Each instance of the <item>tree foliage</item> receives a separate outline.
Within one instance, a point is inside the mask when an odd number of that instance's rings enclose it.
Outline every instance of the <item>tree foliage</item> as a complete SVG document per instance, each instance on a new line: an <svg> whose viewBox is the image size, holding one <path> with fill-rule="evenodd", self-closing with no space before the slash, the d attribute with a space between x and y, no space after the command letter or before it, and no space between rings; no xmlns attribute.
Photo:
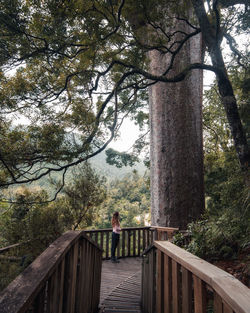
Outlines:
<svg viewBox="0 0 250 313"><path fill-rule="evenodd" d="M99 177L91 167L87 163L79 167L77 173L73 173L72 181L64 186L63 193L55 202L48 202L49 195L45 190L38 188L34 189L25 187L20 187L16 189L12 204L1 206L3 212L0 217L0 236L2 244L7 245L18 243L26 243L27 251L30 251L32 257L36 256L65 231L70 229L83 228L91 225L94 218L94 214L97 214L97 209L105 198L106 194L106 189L104 177Z"/></svg>
<svg viewBox="0 0 250 313"><path fill-rule="evenodd" d="M202 258L209 260L236 258L240 253L248 248L250 238L249 235L249 224L246 220L250 218L246 213L243 215L236 214L231 211L225 211L218 217L213 216L208 219L204 219L196 223L191 223L188 230L192 239L187 247L190 252L195 254Z"/></svg>
<svg viewBox="0 0 250 313"><path fill-rule="evenodd" d="M111 220L112 216L115 211L119 211L121 220L122 227L142 226L150 220L149 214L150 210L150 199L149 178L145 175L141 177L136 171L130 175L125 176L123 179L117 179L111 182L108 189L107 196L106 200L102 203L99 209L98 214L92 225L93 228L111 228Z"/></svg>
<svg viewBox="0 0 250 313"><path fill-rule="evenodd" d="M49 205L45 202L48 198L48 194L44 191L28 190L27 188L23 187L17 190L16 193L15 201L1 217L0 221L1 225L1 230L0 237L4 239L8 244L21 243L23 242L27 243L28 250L31 252L33 257L38 255L43 250L63 232L63 231L69 227L68 222L62 219L62 213L60 207L54 204Z"/></svg>
<svg viewBox="0 0 250 313"><path fill-rule="evenodd" d="M218 211L228 208L236 212L242 208L247 196L247 188L245 188L245 183L235 151L233 144L233 139L228 127L228 122L225 114L220 105L219 93L215 84L210 89L205 92L204 115L205 162L205 179L207 202L207 207L213 211L212 207ZM237 100L238 100L239 110L243 124L249 135L249 91L245 86L247 83L247 74L245 70L236 70L236 66L232 65L230 69L230 76Z"/></svg>
<svg viewBox="0 0 250 313"><path fill-rule="evenodd" d="M28 189L24 187L20 187L16 190L15 199L15 203L5 208L0 218L0 242L2 247L14 244L21 244L18 247L10 249L10 251L4 254L5 259L1 259L0 266L0 290L4 288L20 273L44 250L58 237L65 231L70 228L70 221L67 217L67 212L66 208L62 207L57 203L49 204L44 202L48 199L48 194L44 191L40 190ZM8 262L7 257L13 257L13 262ZM3 204L0 205L3 209Z"/></svg>
<svg viewBox="0 0 250 313"><path fill-rule="evenodd" d="M200 221L194 222L189 225L188 230L190 241L187 245L182 235L178 234L175 239L176 243L186 248L191 252L199 256L208 260L229 259L236 259L241 252L246 256L248 252L250 239L249 234L250 221L249 208L249 190L245 185L244 178L232 141L232 137L227 126L228 122L226 118L225 113L220 106L218 90L214 84L211 89L205 92L204 115L204 136L205 142L204 169L206 204L206 211ZM249 114L246 114L247 110L248 97L245 87L245 72L236 71L233 65L230 72L232 82L239 105L239 109L243 123L247 129ZM246 257L243 262L249 263L249 259Z"/></svg>
<svg viewBox="0 0 250 313"><path fill-rule="evenodd" d="M147 117L144 109L147 99L146 87L157 82L177 82L185 78L191 70L198 68L211 70L216 73L219 86L220 96L225 108L238 155L243 169L248 167L248 149L244 133L238 114L237 105L220 47L221 40L225 35L241 68L245 63L236 47L232 35L233 24L244 33L247 26L248 4L235 10L235 5L243 2L207 1L209 5L206 12L203 0L193 0L194 16L193 20L187 20L183 6L190 6L189 2L184 2L180 5L168 0L161 0L156 7L155 1L133 1L129 0L111 1L90 0L86 1L38 1L2 0L0 13L1 38L0 53L1 57L0 86L1 111L0 122L1 149L0 153L1 165L0 182L2 187L36 180L52 172L67 171L68 167L81 163L106 148L113 137L117 136L120 125L126 116L131 116L141 124ZM171 77L171 65L167 68L162 67L162 75L156 76L148 71L147 52L155 49L164 54L169 54L173 61L186 42L201 31L213 64L186 64L180 67L180 72L175 76ZM190 25L191 31L187 34L182 33L182 40L176 41L177 28L173 33L167 31L173 17L184 21ZM30 121L26 126L17 126L10 121L21 116ZM75 133L79 134L76 139Z"/></svg>
<svg viewBox="0 0 250 313"><path fill-rule="evenodd" d="M66 196L63 198L64 202L63 205L68 207L71 217L72 228L75 230L79 227L84 228L88 226L91 226L95 217L98 213L98 208L104 200L106 196L106 188L105 183L106 179L103 177L99 177L87 162L81 166L76 169L73 173L72 181L66 185L63 189L63 194Z"/></svg>

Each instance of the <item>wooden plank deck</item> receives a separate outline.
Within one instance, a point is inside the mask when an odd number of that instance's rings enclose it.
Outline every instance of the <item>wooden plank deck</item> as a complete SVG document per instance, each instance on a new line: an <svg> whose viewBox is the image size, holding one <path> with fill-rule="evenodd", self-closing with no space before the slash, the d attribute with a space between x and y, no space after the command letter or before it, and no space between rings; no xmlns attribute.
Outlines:
<svg viewBox="0 0 250 313"><path fill-rule="evenodd" d="M100 312L107 313L141 313L140 307L141 295L141 259L133 257L134 258L128 258L120 259L120 263L113 263L109 260L103 261L102 268L101 288L100 303L101 308Z"/></svg>

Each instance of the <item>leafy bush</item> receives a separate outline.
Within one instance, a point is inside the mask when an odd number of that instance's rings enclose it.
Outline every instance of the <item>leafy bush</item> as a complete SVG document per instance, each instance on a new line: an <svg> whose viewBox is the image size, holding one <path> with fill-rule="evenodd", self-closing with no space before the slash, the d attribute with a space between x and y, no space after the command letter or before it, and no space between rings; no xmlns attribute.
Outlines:
<svg viewBox="0 0 250 313"><path fill-rule="evenodd" d="M173 235L173 240L172 242L176 245L180 247L185 249L187 245L186 243L187 239L184 237L188 237L186 236L185 236L183 232L176 232L174 236Z"/></svg>
<svg viewBox="0 0 250 313"><path fill-rule="evenodd" d="M9 245L17 243L24 243L21 253L27 257L32 259L38 255L52 242L66 230L69 228L64 218L63 210L57 202L53 203L46 203L48 196L45 191L31 191L25 188L20 188L17 193L15 203L0 217L0 237Z"/></svg>
<svg viewBox="0 0 250 313"><path fill-rule="evenodd" d="M250 221L249 198L249 191L246 186L245 177L240 168L235 152L230 144L229 140L224 136L225 141L222 145L222 138L218 137L221 144L221 148L216 147L215 142L213 147L205 155L205 179L206 211L201 220L192 223L188 226L189 240L189 244L183 244L181 237L176 237L176 244L181 245L189 251L207 260L234 258L241 251L250 244Z"/></svg>
<svg viewBox="0 0 250 313"><path fill-rule="evenodd" d="M10 262L2 261L1 259L0 266L0 291L4 289L13 279L23 271L24 267L19 263L14 262Z"/></svg>
<svg viewBox="0 0 250 313"><path fill-rule="evenodd" d="M45 249L58 237L65 231L71 227L70 220L67 215L67 208L63 207L61 201L57 201L53 203L47 203L48 196L45 191L37 190L29 190L26 188L19 188L15 198L15 202L12 206L6 207L4 212L0 217L0 236L2 246L7 246L12 244L21 243L20 247L9 250L0 261L0 291L4 288L20 273ZM8 261L8 257L13 257L12 261Z"/></svg>
<svg viewBox="0 0 250 313"><path fill-rule="evenodd" d="M207 260L222 259L232 258L236 257L238 253L244 249L250 241L250 235L249 214L246 210L244 215L240 215L230 210L225 210L220 217L213 216L207 219L204 219L200 221L189 224L188 229L191 238L190 243L186 246L187 250L196 255Z"/></svg>

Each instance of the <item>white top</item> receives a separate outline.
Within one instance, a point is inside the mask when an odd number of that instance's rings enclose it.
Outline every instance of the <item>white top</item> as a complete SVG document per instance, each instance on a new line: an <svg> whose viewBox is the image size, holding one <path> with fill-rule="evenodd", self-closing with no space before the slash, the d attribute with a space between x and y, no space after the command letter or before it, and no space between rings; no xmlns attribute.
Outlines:
<svg viewBox="0 0 250 313"><path fill-rule="evenodd" d="M120 226L116 224L115 225L113 228L113 232L119 234L120 234L121 230Z"/></svg>

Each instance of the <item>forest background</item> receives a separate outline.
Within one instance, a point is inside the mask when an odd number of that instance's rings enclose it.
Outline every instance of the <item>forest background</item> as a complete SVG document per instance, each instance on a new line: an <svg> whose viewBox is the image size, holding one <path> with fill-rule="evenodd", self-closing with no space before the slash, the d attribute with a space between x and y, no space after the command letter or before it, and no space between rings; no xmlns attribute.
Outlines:
<svg viewBox="0 0 250 313"><path fill-rule="evenodd" d="M110 226L110 219L113 211L120 210L122 226L145 225L150 210L149 179L147 172L134 171L129 175L114 179L104 177L103 164L99 170L89 163L84 163L73 170L63 186L57 182L56 176L51 176L50 181L41 180L40 185L20 187L2 193L0 224L0 245L5 246L21 242L21 247L10 255L14 261L8 262L2 257L1 262L1 289L56 238L68 229L105 228ZM203 109L204 145L204 171L206 203L206 210L200 221L188 225L189 244L184 248L210 261L230 259L235 260L240 258L241 270L249 280L249 251L250 247L249 228L249 196L235 151L226 116L220 102L218 88L213 84L210 89L205 91ZM240 63L237 54L232 54L228 67L228 71L237 98L239 111L245 131L249 135L249 88L250 84L248 58L250 53L245 49ZM2 147L8 158L15 161L17 156L27 148L25 140L26 130L21 128L9 131L4 120L1 125ZM43 142L43 137L39 135L54 134L51 139L50 146L57 145L62 149L47 155L49 161L56 159L65 148L60 141L64 134L59 126L46 124L44 128L31 125L31 137L42 149L46 150L48 142ZM26 77L22 77L21 69L16 75L19 80L5 81L3 77L1 98L3 103L12 96L13 88L21 98L24 88L30 94L30 87L25 80L38 79L39 74L34 71L36 61L27 70ZM88 111L81 112L81 90L76 91L72 116L66 116L63 122L67 127L71 122L74 126L79 124L78 116L86 119L91 133L94 116ZM139 158L108 149L107 154L109 162L121 169L121 165L132 165ZM132 113L138 113L134 119L143 129L142 124L148 125L148 115L143 109L148 99L142 91L136 107L131 109ZM103 122L107 129L112 129L112 123L106 117L115 113L109 108ZM55 82L61 86L64 81L57 80L56 71L49 79L48 85ZM184 241L183 234L179 233L175 237L175 242L183 247ZM130 95L125 92L121 94L121 111ZM115 81L120 70L119 65L112 75ZM5 172L1 172L1 184L6 182ZM148 137L143 137L144 148L148 146ZM44 115L50 114L49 106L44 108ZM59 190L57 198L52 201L55 190ZM67 96L72 100L72 96L70 86ZM83 80L87 77L79 75L76 79ZM102 99L98 98L99 106L103 105ZM59 38L64 29L58 29ZM136 150L140 150L142 146L140 141ZM17 103L7 103L10 108ZM18 142L24 145L19 150ZM100 138L94 143L98 146ZM80 150L77 140L75 146ZM73 152L68 158L74 158ZM7 154L12 149L12 155ZM132 59L134 55L127 55ZM148 157L145 162L148 166ZM105 136L101 132L100 137ZM43 89L43 82L40 82Z"/></svg>
<svg viewBox="0 0 250 313"><path fill-rule="evenodd" d="M62 192L54 202L47 202L55 190L56 178L48 180L44 179L29 186L21 186L13 189L7 196L12 199L13 203L1 202L0 229L0 241L2 247L17 243L25 243L22 247L12 251L10 255L23 256L16 262L7 262L1 259L1 288L3 288L52 242L65 231L69 229L91 229L110 228L110 222L113 212L117 210L121 213L121 223L123 227L128 227L150 225L150 187L149 170L142 161L131 167L125 167L116 163L119 167L106 163L106 154L102 153L98 155L90 162L73 169ZM210 261L229 260L232 269L232 262L237 262L238 269L235 274L245 283L249 285L249 212L248 191L244 184L244 180L232 142L225 115L221 107L216 86L212 84L204 93L203 121L204 125L204 154L205 164L206 210L200 221L189 224L188 233L190 241L186 247L184 235L179 232L175 237L175 243L187 249L191 252ZM246 128L249 123L248 105L249 98L242 80L244 76L236 70L232 71L233 82L236 86L241 105L240 109Z"/></svg>

